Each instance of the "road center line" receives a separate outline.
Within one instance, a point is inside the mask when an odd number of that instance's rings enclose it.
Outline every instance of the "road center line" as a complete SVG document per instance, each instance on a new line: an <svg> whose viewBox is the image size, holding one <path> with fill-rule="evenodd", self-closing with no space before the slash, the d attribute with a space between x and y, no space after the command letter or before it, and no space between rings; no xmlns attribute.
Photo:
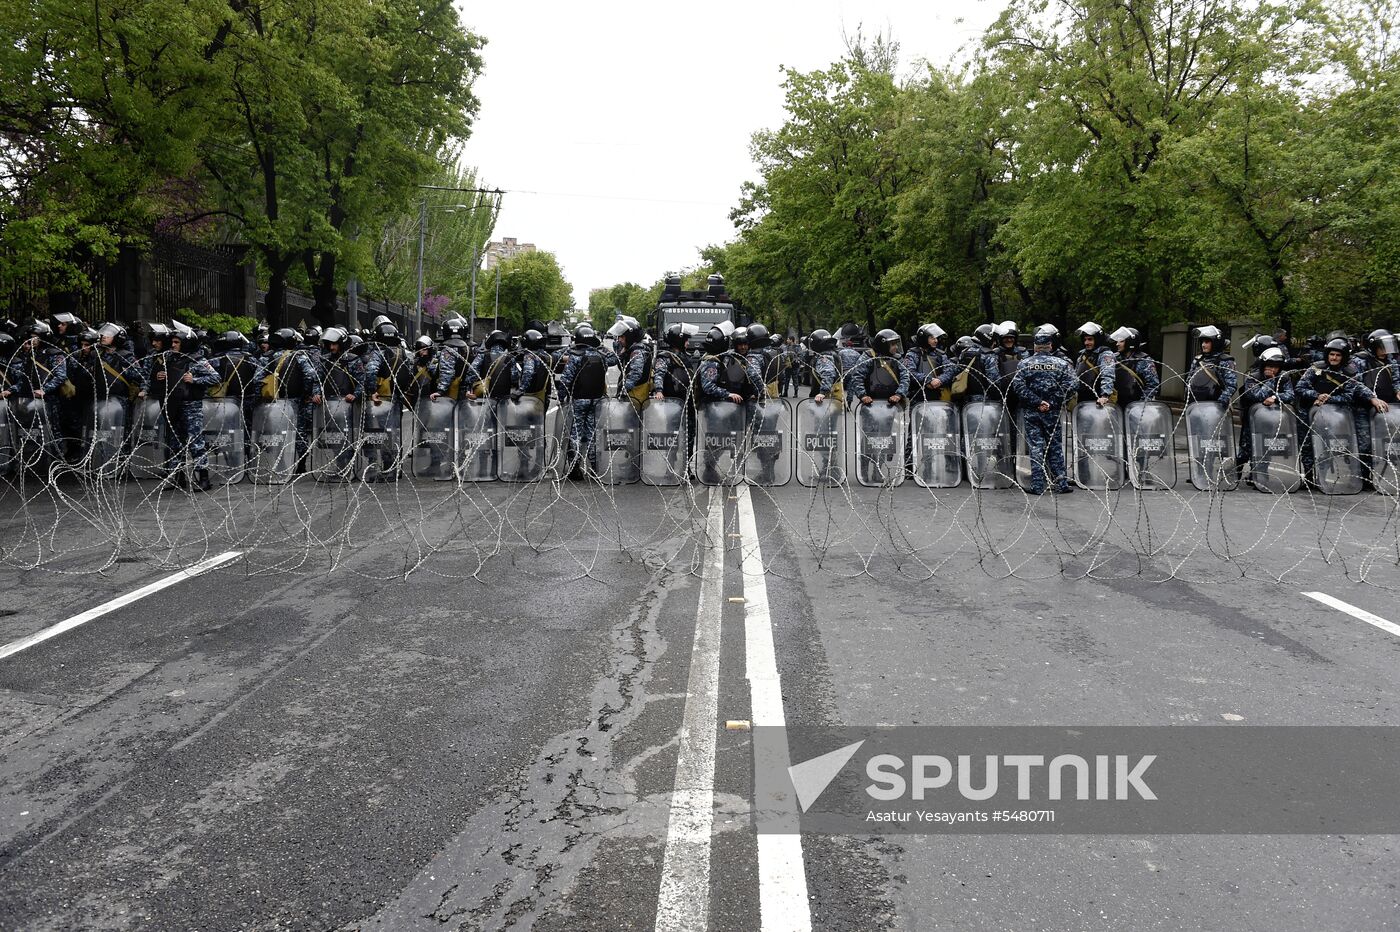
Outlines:
<svg viewBox="0 0 1400 932"><path fill-rule="evenodd" d="M751 495L747 486L739 486L737 507L741 544L745 603L746 673L751 693L751 713L754 726L786 726L780 678L778 672L764 568ZM800 833L787 834L761 833L756 836L760 885L760 919L763 932L810 932L811 918ZM791 763L786 742L782 741L766 766L780 767L786 773ZM790 807L795 821L797 810L792 796L781 800L755 800L756 805Z"/></svg>
<svg viewBox="0 0 1400 932"><path fill-rule="evenodd" d="M1385 619L1321 592L1302 592L1303 595L1330 607L1350 615L1395 636L1400 637L1400 626Z"/></svg>
<svg viewBox="0 0 1400 932"><path fill-rule="evenodd" d="M674 791L671 800L655 927L660 932L694 932L708 927L710 892L710 866L716 739L718 724L719 661L724 565L724 489L711 489L705 545L707 549L702 574L684 714L680 735Z"/></svg>
<svg viewBox="0 0 1400 932"><path fill-rule="evenodd" d="M230 551L210 558L141 588L27 636L0 646L0 660L4 659L135 602L157 592L239 558L243 553L239 551Z"/></svg>

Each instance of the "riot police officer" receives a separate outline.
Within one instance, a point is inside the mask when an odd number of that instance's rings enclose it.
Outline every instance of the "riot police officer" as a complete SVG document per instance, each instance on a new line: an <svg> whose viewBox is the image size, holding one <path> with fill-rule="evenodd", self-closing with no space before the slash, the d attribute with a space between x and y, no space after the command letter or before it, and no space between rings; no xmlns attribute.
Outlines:
<svg viewBox="0 0 1400 932"><path fill-rule="evenodd" d="M606 333L614 340L615 351L623 370L618 387L618 397L628 396L639 411L650 393L653 363L652 345L646 340L644 331L638 321L629 316L621 316Z"/></svg>
<svg viewBox="0 0 1400 932"><path fill-rule="evenodd" d="M688 398L696 367L692 365L692 361L687 349L689 339L698 334L698 327L693 324L676 323L671 325L662 337L663 348L657 353L653 366L652 386L654 399L669 398L683 401Z"/></svg>
<svg viewBox="0 0 1400 932"><path fill-rule="evenodd" d="M1053 336L1048 330L1038 330L1033 337L1034 354L1019 361L1007 393L1019 403L1023 416L1027 449L1031 463L1031 487L1027 490L1033 494L1043 494L1047 486L1046 466L1054 493L1065 494L1074 491L1068 482L1064 458L1061 413L1064 403L1079 383L1069 363L1053 354Z"/></svg>
<svg viewBox="0 0 1400 932"><path fill-rule="evenodd" d="M1261 405L1265 407L1290 406L1294 403L1294 387L1292 379L1285 372L1287 357L1281 348L1271 344L1260 351L1256 364L1244 376L1244 386L1240 394L1242 417L1242 428L1236 460L1237 472L1241 472L1245 465L1253 466L1254 455L1253 444L1253 432L1250 420L1255 406Z"/></svg>
<svg viewBox="0 0 1400 932"><path fill-rule="evenodd" d="M1367 337L1367 363L1362 372L1362 378L1365 385L1384 401L1392 404L1397 402L1397 393L1400 389L1400 341L1387 329L1375 329Z"/></svg>
<svg viewBox="0 0 1400 932"><path fill-rule="evenodd" d="M1018 345L1018 332L1016 322L1008 320L994 326L991 331L995 342L994 348L984 353L981 361L987 384L987 396L993 400L1010 400L1009 387L1021 361L1029 357L1027 351Z"/></svg>
<svg viewBox="0 0 1400 932"><path fill-rule="evenodd" d="M551 373L545 335L536 329L529 329L522 335L520 348L514 353L514 373L515 385L510 396L517 400L527 396L536 398L542 405L547 401Z"/></svg>
<svg viewBox="0 0 1400 932"><path fill-rule="evenodd" d="M466 398L486 397L498 401L509 396L514 386L514 358L511 352L510 338L503 330L493 330L472 358L469 370L478 381L470 386Z"/></svg>
<svg viewBox="0 0 1400 932"><path fill-rule="evenodd" d="M810 364L811 387L809 397L819 403L830 396L837 405L844 405L845 398L836 338L826 329L816 329L807 337L807 347L811 351Z"/></svg>
<svg viewBox="0 0 1400 932"><path fill-rule="evenodd" d="M182 461L187 453L194 468L194 487L202 492L211 489L204 435L203 402L207 389L218 384L219 376L202 354L197 336L191 328L177 323L168 337L170 350L151 354L143 369L143 389L138 397L152 396L160 401L163 425L170 439L171 458L167 480L182 488L189 487Z"/></svg>
<svg viewBox="0 0 1400 932"><path fill-rule="evenodd" d="M1186 400L1188 404L1199 401L1216 401L1228 408L1237 390L1237 372L1234 358L1227 352L1228 344L1217 326L1197 327L1198 352L1191 362L1186 378Z"/></svg>
<svg viewBox="0 0 1400 932"><path fill-rule="evenodd" d="M873 342L873 355L865 358L852 370L847 372L845 378L850 395L868 407L877 399L886 401L890 406L900 405L909 394L910 372L901 362L900 336L892 329L882 329L876 335Z"/></svg>
<svg viewBox="0 0 1400 932"><path fill-rule="evenodd" d="M1093 321L1088 321L1075 331L1082 345L1075 364L1075 372L1079 385L1077 392L1077 403L1095 401L1101 408L1115 400L1116 384L1116 355L1109 344L1109 338L1102 326Z"/></svg>
<svg viewBox="0 0 1400 932"><path fill-rule="evenodd" d="M1115 388L1119 405L1125 407L1138 401L1155 401L1160 390L1160 381L1156 361L1146 352L1140 331L1130 327L1119 327L1108 336L1116 347L1114 372L1115 378Z"/></svg>
<svg viewBox="0 0 1400 932"><path fill-rule="evenodd" d="M263 400L291 399L297 410L295 448L298 470L304 462L309 448L310 435L313 427L314 406L321 403L323 390L319 373L301 344L299 334L291 328L280 328L268 336L269 354L261 362L258 372L254 375L254 391Z"/></svg>
<svg viewBox="0 0 1400 932"><path fill-rule="evenodd" d="M734 330L735 348L730 348L731 339L721 328L713 327L707 334L696 380L696 402L701 407L718 402L726 401L744 406L746 414L764 393L762 375L757 366L746 355L749 335L745 327ZM720 479L717 473L717 450L702 450L702 481L716 484Z"/></svg>
<svg viewBox="0 0 1400 932"><path fill-rule="evenodd" d="M601 337L589 323L580 323L575 329L572 343L568 350L568 361L557 382L560 398L571 406L571 435L572 449L568 472L571 477L591 475L595 468L595 438L598 408L606 393L606 375L608 367L617 363L615 357L603 349Z"/></svg>
<svg viewBox="0 0 1400 932"><path fill-rule="evenodd" d="M915 402L922 401L950 400L955 366L940 345L940 341L947 333L935 323L929 322L919 327L914 336L913 345L903 356L902 363L910 378L910 393Z"/></svg>
<svg viewBox="0 0 1400 932"><path fill-rule="evenodd" d="M143 386L141 370L126 346L126 328L110 321L95 331L86 331L78 353L69 360L67 373L76 390L75 402L79 409L82 423L96 425L95 405L110 399L119 402L123 413L123 423L129 423L131 403L137 396Z"/></svg>
<svg viewBox="0 0 1400 932"><path fill-rule="evenodd" d="M1388 411L1389 405L1376 395L1349 367L1351 351L1348 341L1343 338L1334 338L1325 345L1326 359L1324 363L1309 367L1297 384L1295 395L1303 405L1337 405L1345 408L1354 415L1358 411L1364 412L1367 405L1380 412ZM1358 431L1357 446L1363 479L1369 481L1371 442L1370 430ZM1306 451L1312 444L1304 444Z"/></svg>

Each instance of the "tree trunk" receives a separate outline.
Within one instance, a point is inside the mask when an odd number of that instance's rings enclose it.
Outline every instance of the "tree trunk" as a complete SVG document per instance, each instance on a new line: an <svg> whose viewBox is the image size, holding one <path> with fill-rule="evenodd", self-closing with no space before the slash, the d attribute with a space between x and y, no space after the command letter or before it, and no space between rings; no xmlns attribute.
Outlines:
<svg viewBox="0 0 1400 932"><path fill-rule="evenodd" d="M314 303L312 312L318 323L324 328L338 325L338 312L337 301L336 278L337 257L334 253L322 252L316 274L312 279ZM349 320L349 328L358 328L358 320Z"/></svg>
<svg viewBox="0 0 1400 932"><path fill-rule="evenodd" d="M266 296L267 321L271 330L275 330L288 326L286 306L288 272L296 257L294 255L270 256L264 254L269 270L269 285Z"/></svg>

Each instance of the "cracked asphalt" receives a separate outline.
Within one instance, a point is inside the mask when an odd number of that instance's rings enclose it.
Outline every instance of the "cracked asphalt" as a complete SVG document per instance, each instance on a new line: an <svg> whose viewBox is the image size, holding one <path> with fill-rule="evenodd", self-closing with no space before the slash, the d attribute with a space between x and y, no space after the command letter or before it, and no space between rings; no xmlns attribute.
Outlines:
<svg viewBox="0 0 1400 932"><path fill-rule="evenodd" d="M183 496L78 503L39 498L1 518L0 644L24 637L227 549L245 554L0 661L0 929L647 929L655 925L705 555L724 549L723 595L741 594L740 548L761 546L784 709L789 724L1114 724L1119 725L1400 724L1400 638L1300 596L1315 589L1397 621L1397 507L1382 496L1280 499L1253 493L1028 499L1016 492L753 489L758 542L741 538L734 503L723 490L724 539L705 538L707 489L402 485L359 493L316 488L260 497L247 487L191 505ZM1400 927L1400 852L1393 836L869 836L802 839L812 929L1374 929ZM748 737L723 722L751 718L742 602L719 608L719 677L708 908L710 929L784 928L780 917L761 915Z"/></svg>

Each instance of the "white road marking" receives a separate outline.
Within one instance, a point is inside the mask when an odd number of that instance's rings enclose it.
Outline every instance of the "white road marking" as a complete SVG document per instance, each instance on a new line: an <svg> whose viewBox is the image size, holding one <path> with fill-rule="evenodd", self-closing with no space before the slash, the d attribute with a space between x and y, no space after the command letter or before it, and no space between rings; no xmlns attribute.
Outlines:
<svg viewBox="0 0 1400 932"><path fill-rule="evenodd" d="M680 735L675 785L670 808L655 927L660 932L694 932L708 927L710 892L710 861L714 790L715 750L718 725L719 660L724 566L723 491L711 490L707 530L708 551L702 575L686 702Z"/></svg>
<svg viewBox="0 0 1400 932"><path fill-rule="evenodd" d="M1304 592L1303 595L1335 609L1341 611L1400 638L1400 626L1385 619L1321 592Z"/></svg>
<svg viewBox="0 0 1400 932"><path fill-rule="evenodd" d="M230 551L207 559L193 566L176 573L23 638L11 642L0 647L0 660L4 659L119 609L157 592L234 560L243 554L238 551Z"/></svg>
<svg viewBox="0 0 1400 932"><path fill-rule="evenodd" d="M752 722L754 726L785 726L785 719L780 678L778 674L765 574L752 500L747 486L740 486L737 506L739 526L742 537L742 570L745 596L746 674L751 690ZM800 834L759 833L757 839L760 892L760 921L763 932L810 932L811 920L804 861ZM787 772L790 762L786 741L781 743L780 759L766 762ZM783 806L795 809L792 797L781 800L755 801L766 807Z"/></svg>

